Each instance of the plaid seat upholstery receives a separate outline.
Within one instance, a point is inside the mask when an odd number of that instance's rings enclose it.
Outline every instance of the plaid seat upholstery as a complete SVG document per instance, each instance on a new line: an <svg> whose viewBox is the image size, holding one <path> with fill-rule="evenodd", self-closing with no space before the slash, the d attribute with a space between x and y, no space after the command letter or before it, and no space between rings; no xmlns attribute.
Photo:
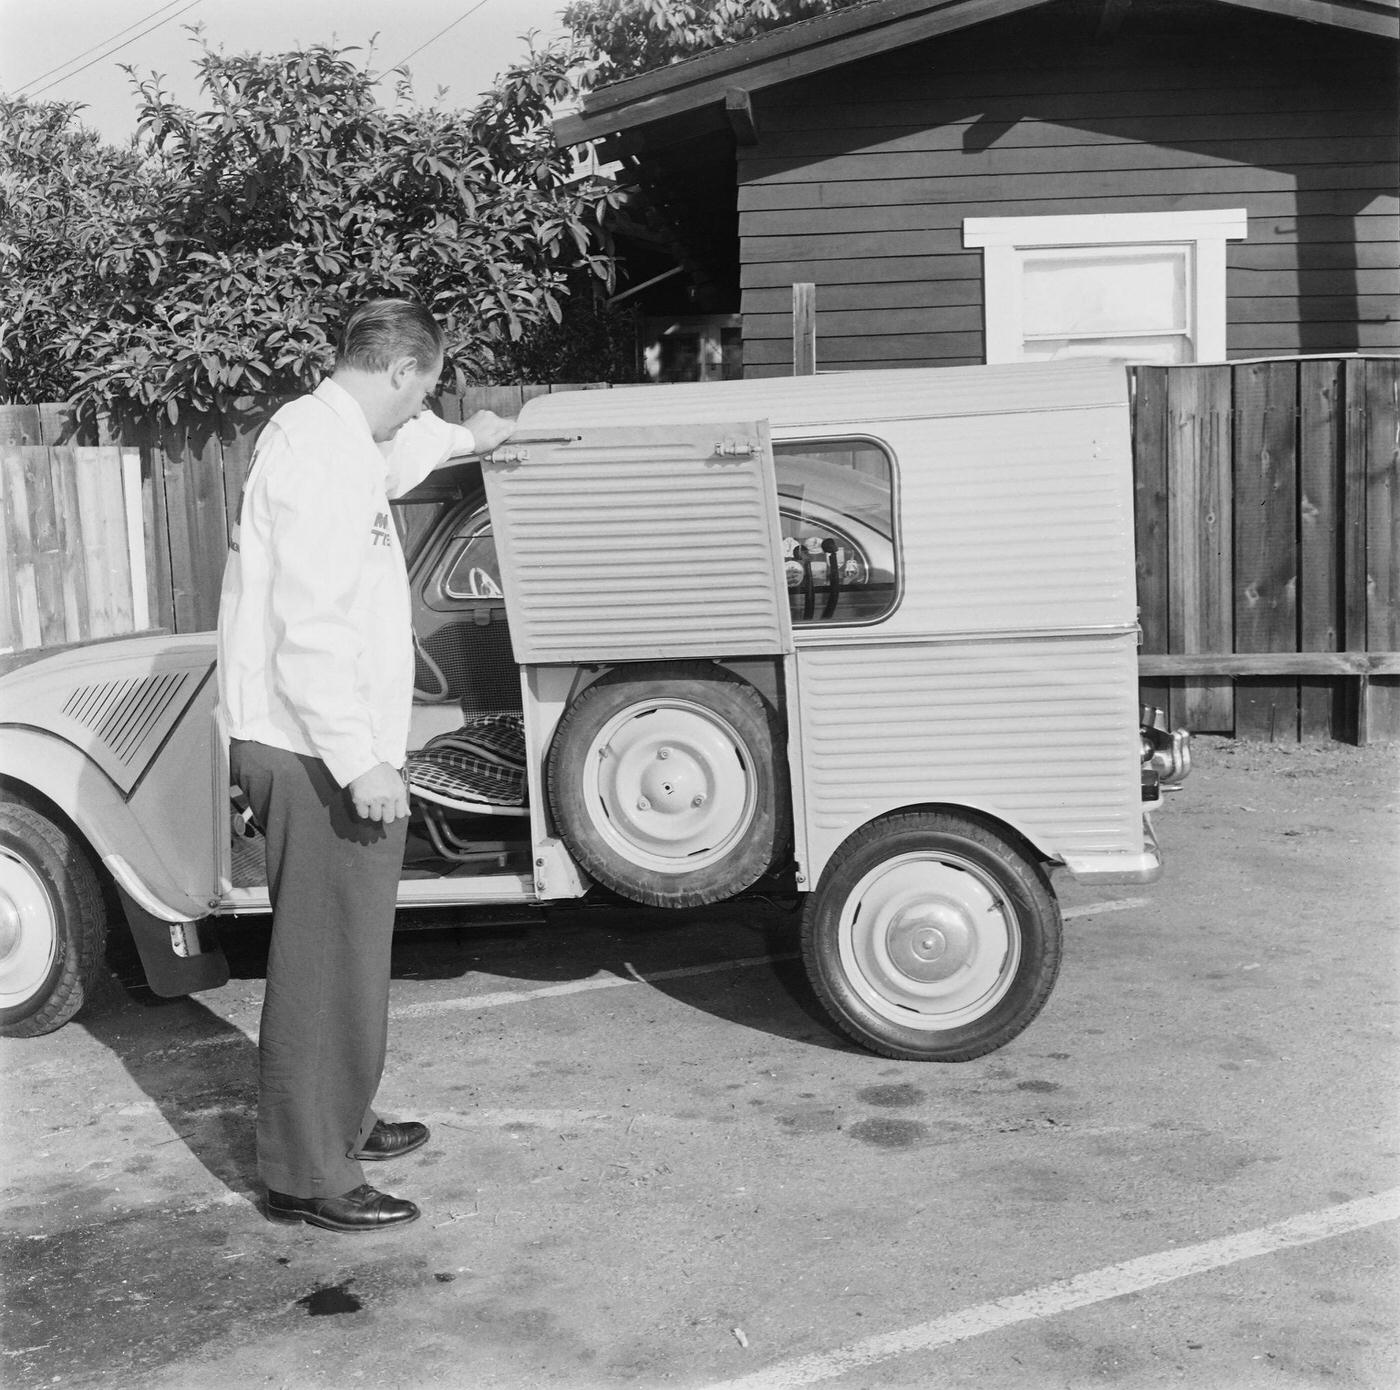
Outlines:
<svg viewBox="0 0 1400 1390"><path fill-rule="evenodd" d="M514 713L496 713L472 717L459 729L436 737L407 758L407 776L413 795L451 809L499 814L526 815L525 750L522 715Z"/></svg>

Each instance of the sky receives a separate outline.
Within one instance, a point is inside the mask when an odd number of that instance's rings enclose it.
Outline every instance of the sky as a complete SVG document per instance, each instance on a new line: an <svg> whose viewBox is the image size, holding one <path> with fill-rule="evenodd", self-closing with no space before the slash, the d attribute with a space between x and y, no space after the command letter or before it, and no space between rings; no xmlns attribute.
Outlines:
<svg viewBox="0 0 1400 1390"><path fill-rule="evenodd" d="M0 93L86 103L80 119L110 143L123 143L135 132L138 104L120 64L131 64L143 78L153 70L163 75L165 88L184 104L201 106L194 64L199 51L186 27L201 22L207 43L228 53L289 51L317 44L367 49L374 40L372 70L389 69L407 57L417 99L426 105L445 87L448 107L471 107L497 74L526 53L525 32L535 30L542 42L563 32L557 16L568 0L0 0ZM392 100L392 82L383 88L383 100Z"/></svg>

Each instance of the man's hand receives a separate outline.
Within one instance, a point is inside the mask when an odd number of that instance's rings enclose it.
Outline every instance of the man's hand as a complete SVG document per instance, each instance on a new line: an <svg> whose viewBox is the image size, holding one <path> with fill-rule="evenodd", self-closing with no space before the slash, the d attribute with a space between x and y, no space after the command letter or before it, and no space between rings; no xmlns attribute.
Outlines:
<svg viewBox="0 0 1400 1390"><path fill-rule="evenodd" d="M488 410L474 412L463 424L472 432L475 444L475 453L480 454L489 453L510 437L516 426L516 421L500 417Z"/></svg>
<svg viewBox="0 0 1400 1390"><path fill-rule="evenodd" d="M407 789L402 774L384 761L353 780L348 787L357 815L364 819L388 824L399 818L408 816L409 810Z"/></svg>

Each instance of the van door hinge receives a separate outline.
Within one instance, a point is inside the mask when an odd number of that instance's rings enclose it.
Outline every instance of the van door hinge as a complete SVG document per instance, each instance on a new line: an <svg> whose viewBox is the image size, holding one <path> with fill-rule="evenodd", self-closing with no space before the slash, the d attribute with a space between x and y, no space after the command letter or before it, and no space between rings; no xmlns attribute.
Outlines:
<svg viewBox="0 0 1400 1390"><path fill-rule="evenodd" d="M718 441L715 445L714 450L715 455L726 457L751 457L756 451L756 444L750 440L730 440Z"/></svg>
<svg viewBox="0 0 1400 1390"><path fill-rule="evenodd" d="M521 463L529 460L529 449L519 446L503 446L493 450L489 458L498 463Z"/></svg>

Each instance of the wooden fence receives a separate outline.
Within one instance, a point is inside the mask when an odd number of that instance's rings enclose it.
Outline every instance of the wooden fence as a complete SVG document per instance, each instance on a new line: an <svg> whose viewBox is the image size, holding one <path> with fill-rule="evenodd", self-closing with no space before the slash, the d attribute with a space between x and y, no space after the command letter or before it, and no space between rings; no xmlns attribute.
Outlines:
<svg viewBox="0 0 1400 1390"><path fill-rule="evenodd" d="M1400 358L1278 359L1201 367L1142 367L1133 372L1138 594L1141 610L1144 701L1166 706L1174 720L1193 729L1266 740L1400 738L1400 363Z"/></svg>
<svg viewBox="0 0 1400 1390"><path fill-rule="evenodd" d="M1337 357L1132 370L1139 604L1141 608L1143 698L1194 730L1266 739L1400 739L1400 358ZM3 578L0 582L0 651L143 627L139 597L117 602L121 564L99 557L126 546L129 582L143 591L150 625L176 631L208 630L215 621L229 522L258 430L271 408L266 404L217 421L122 441L123 449L92 450L111 441L83 437L66 406L0 407L0 487L4 490ZM441 403L449 420L486 408L511 416L533 395L583 386L486 386ZM112 458L125 462L119 528ZM138 514L143 521L140 546L129 535Z"/></svg>

